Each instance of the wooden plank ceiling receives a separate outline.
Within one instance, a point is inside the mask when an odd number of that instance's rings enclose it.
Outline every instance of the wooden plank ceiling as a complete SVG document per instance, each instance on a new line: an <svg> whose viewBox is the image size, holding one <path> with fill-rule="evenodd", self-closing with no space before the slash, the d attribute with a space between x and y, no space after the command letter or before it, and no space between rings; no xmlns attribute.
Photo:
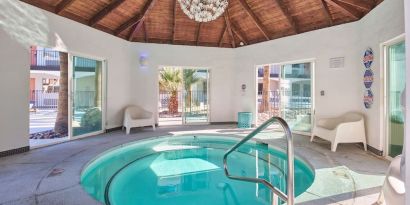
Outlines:
<svg viewBox="0 0 410 205"><path fill-rule="evenodd" d="M225 14L213 21L205 23L199 23L190 19L183 13L177 0L21 0L21 1L46 10L124 39L135 42L143 42L156 43L234 48L239 46L248 45L336 25L355 21L360 19L384 0L229 0L229 5Z"/></svg>

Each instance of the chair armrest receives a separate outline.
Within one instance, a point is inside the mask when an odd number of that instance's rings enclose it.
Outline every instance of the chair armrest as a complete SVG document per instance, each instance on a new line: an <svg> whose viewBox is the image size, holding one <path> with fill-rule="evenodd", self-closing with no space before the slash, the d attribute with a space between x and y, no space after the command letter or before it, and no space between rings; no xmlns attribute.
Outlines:
<svg viewBox="0 0 410 205"><path fill-rule="evenodd" d="M364 124L363 121L357 121L355 122L344 122L338 125L336 129L336 133L337 133L336 137L338 142L361 142L366 143L365 130Z"/></svg>

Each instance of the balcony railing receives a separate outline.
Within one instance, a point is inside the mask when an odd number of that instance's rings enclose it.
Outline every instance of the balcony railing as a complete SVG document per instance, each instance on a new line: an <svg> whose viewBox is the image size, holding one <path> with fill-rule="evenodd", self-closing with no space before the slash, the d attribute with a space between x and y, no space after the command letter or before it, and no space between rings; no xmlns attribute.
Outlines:
<svg viewBox="0 0 410 205"><path fill-rule="evenodd" d="M60 63L59 52L55 51L34 49L32 51L31 49L31 54L30 59L31 57L30 69L33 70L57 71L61 70L60 69Z"/></svg>

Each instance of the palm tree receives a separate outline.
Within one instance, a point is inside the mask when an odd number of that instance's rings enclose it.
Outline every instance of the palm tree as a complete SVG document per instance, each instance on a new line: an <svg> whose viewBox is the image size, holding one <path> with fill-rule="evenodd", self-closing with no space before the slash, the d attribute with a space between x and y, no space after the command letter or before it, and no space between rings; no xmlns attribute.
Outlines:
<svg viewBox="0 0 410 205"><path fill-rule="evenodd" d="M191 112L191 107L192 95L191 86L199 81L200 81L200 79L197 75L196 70L192 69L184 69L183 72L183 78L184 90L187 92L185 100L185 106L186 108L189 107Z"/></svg>
<svg viewBox="0 0 410 205"><path fill-rule="evenodd" d="M268 66L264 66L263 69L263 80L262 97L262 108L261 112L270 112L270 102L269 98L270 84L270 67Z"/></svg>
<svg viewBox="0 0 410 205"><path fill-rule="evenodd" d="M178 113L178 100L177 93L178 95L178 90L182 82L182 78L181 73L179 69L168 68L164 68L160 73L160 77L159 84L161 90L165 90L172 93L171 94L171 95L168 106L169 112L170 114L174 114Z"/></svg>
<svg viewBox="0 0 410 205"><path fill-rule="evenodd" d="M65 135L68 133L68 54L66 53L61 52L59 53L60 59L60 80L59 84L60 84L58 101L56 121L54 127L54 132Z"/></svg>

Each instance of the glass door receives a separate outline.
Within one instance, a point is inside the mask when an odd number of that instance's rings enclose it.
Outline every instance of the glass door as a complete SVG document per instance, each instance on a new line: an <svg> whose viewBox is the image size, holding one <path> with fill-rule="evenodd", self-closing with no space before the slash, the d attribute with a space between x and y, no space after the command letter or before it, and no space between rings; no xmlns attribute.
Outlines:
<svg viewBox="0 0 410 205"><path fill-rule="evenodd" d="M293 131L307 133L311 132L311 128L312 124L311 122L312 116L312 99L311 90L312 84L311 73L311 63L299 63L297 64L286 64L281 66L280 84L281 100L281 115L288 123Z"/></svg>
<svg viewBox="0 0 410 205"><path fill-rule="evenodd" d="M103 117L102 110L103 106L102 77L103 63L104 62L86 58L74 56L72 60L72 83L71 87L72 91L71 102L72 107L71 120L72 136L75 137L87 135L93 133L101 132L103 129Z"/></svg>
<svg viewBox="0 0 410 205"><path fill-rule="evenodd" d="M256 124L259 125L263 123L267 120L274 116L281 116L280 111L280 75L281 65L265 65L261 66L257 66L257 109Z"/></svg>
<svg viewBox="0 0 410 205"><path fill-rule="evenodd" d="M300 132L304 134L311 132L313 103L312 96L312 63L306 63L284 64L276 64L257 66L257 87L258 91L257 100L257 124L259 125L274 116L281 117L287 121L293 131Z"/></svg>
<svg viewBox="0 0 410 205"><path fill-rule="evenodd" d="M209 84L209 69L183 69L183 91L184 95L183 110L183 124L209 123L209 104L208 100Z"/></svg>
<svg viewBox="0 0 410 205"><path fill-rule="evenodd" d="M401 104L401 98L402 98L405 86L405 42L401 42L387 47L387 95L388 137L388 156L394 157L402 153L403 146L404 132L404 113Z"/></svg>

